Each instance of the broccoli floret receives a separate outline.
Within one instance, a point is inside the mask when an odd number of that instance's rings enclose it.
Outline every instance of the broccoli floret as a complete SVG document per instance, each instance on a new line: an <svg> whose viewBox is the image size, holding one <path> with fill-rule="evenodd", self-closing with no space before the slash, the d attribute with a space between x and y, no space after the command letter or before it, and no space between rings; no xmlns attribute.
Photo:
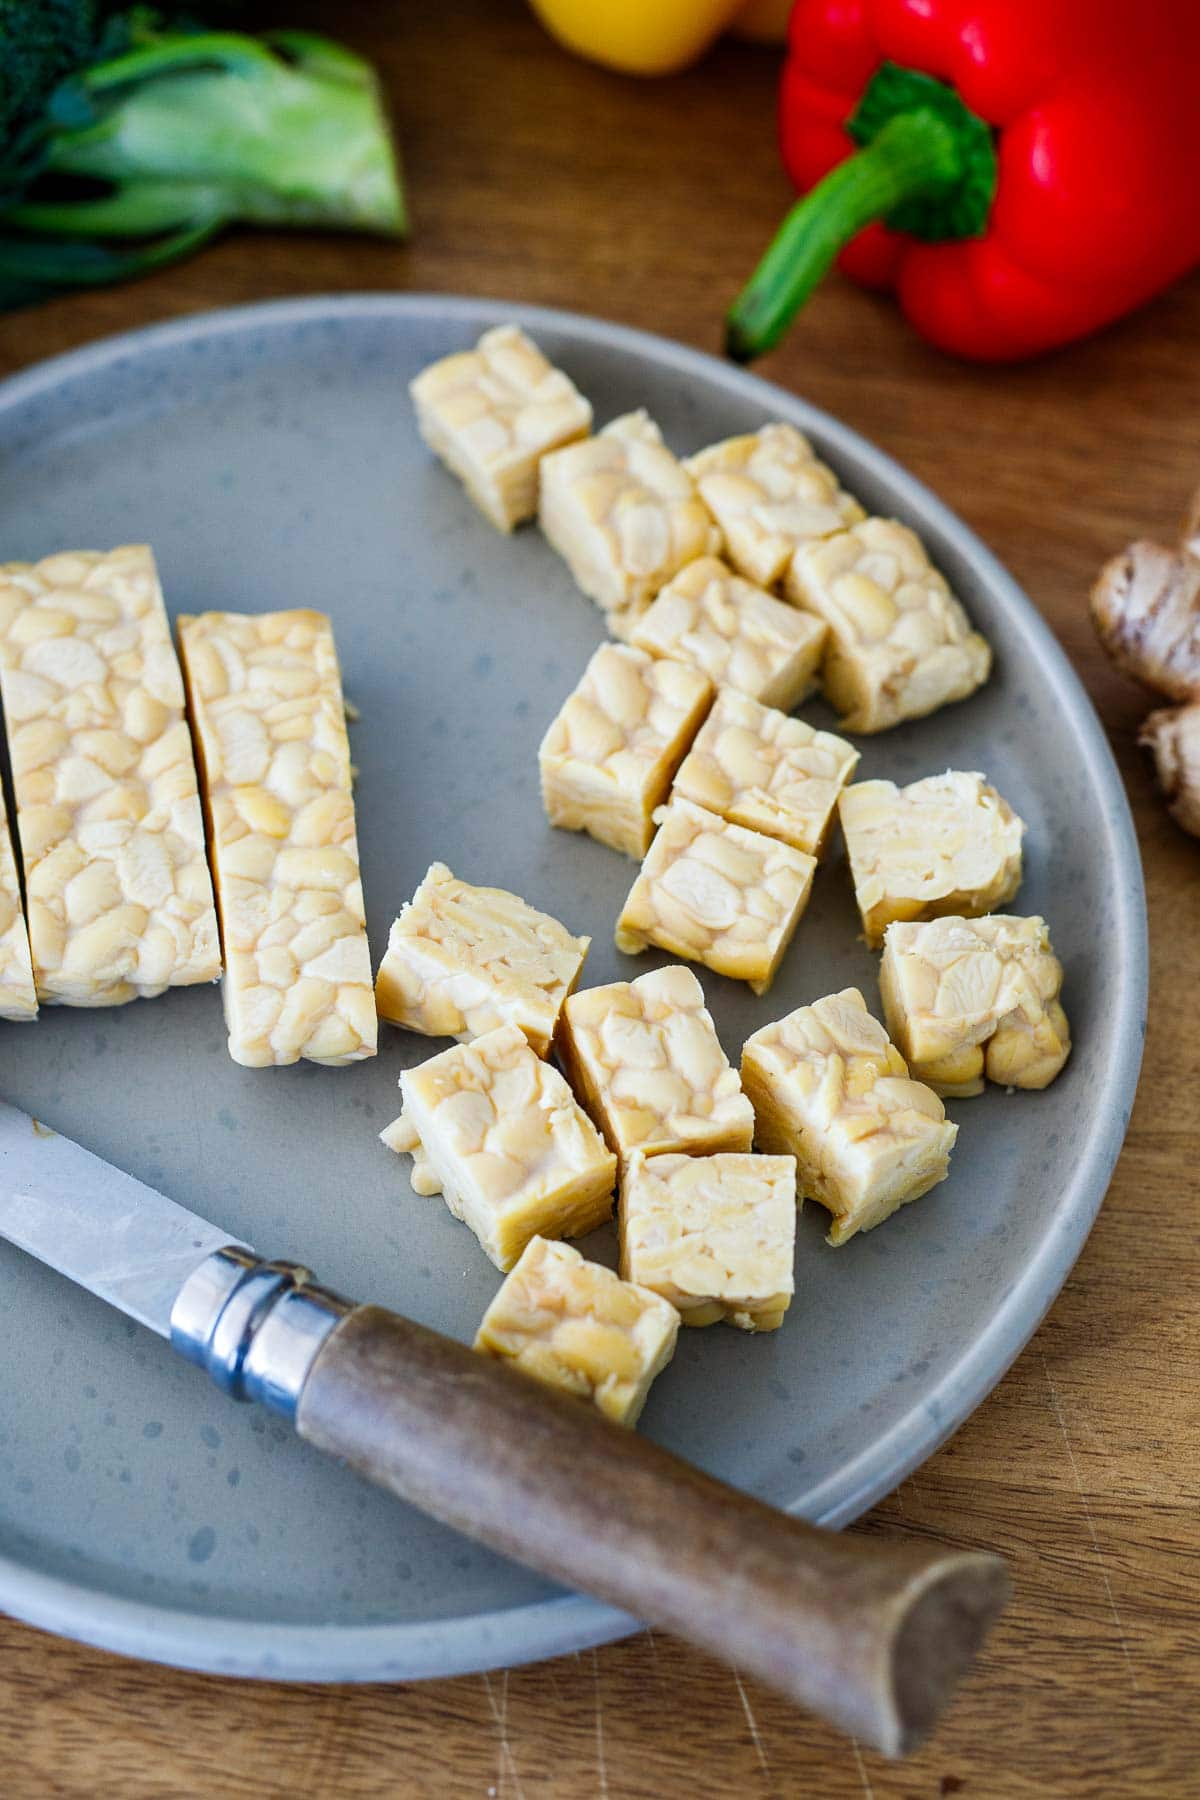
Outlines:
<svg viewBox="0 0 1200 1800"><path fill-rule="evenodd" d="M96 0L0 0L0 141L7 146L41 117L51 94L63 77L93 61L103 30L103 10Z"/></svg>
<svg viewBox="0 0 1200 1800"><path fill-rule="evenodd" d="M322 226L401 235L405 224L399 176L374 72L366 62L334 43L305 33L276 33L266 37L167 28L145 7L111 12L96 0L43 0L40 5L0 0L0 59L19 43L22 52L3 96L6 150L0 169L0 304L13 304L51 290L115 281L185 255L230 222ZM52 19L74 26L52 48Z"/></svg>

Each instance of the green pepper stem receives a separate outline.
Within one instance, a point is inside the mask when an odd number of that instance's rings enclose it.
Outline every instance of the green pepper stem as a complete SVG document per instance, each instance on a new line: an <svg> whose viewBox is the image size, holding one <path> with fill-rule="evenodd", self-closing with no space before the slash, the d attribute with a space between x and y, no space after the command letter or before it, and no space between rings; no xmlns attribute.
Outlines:
<svg viewBox="0 0 1200 1800"><path fill-rule="evenodd" d="M755 271L726 315L726 351L735 361L746 362L776 346L794 316L827 272L842 249L868 224L885 217L906 202L944 194L962 175L962 159L954 131L930 108L922 107L890 117L870 143L834 168L792 208Z"/></svg>

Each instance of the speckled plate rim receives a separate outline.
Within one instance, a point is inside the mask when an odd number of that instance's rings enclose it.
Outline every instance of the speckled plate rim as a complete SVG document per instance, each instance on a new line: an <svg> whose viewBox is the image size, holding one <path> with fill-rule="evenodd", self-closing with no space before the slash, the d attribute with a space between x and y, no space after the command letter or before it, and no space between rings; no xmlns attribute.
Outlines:
<svg viewBox="0 0 1200 1800"><path fill-rule="evenodd" d="M106 338L38 365L0 383L0 423L56 389L152 351L269 327L283 329L331 318L341 322L423 318L461 326L464 339L501 318L515 318L535 333L541 327L658 361L684 378L700 379L813 433L834 456L853 458L891 494L897 513L942 537L1001 606L1017 616L1094 781L1115 879L1114 930L1120 947L1108 993L1118 1046L1092 1104L1096 1128L1034 1254L955 1366L899 1422L805 1497L805 1516L836 1529L863 1513L931 1455L990 1393L1029 1340L1060 1290L1100 1208L1124 1138L1140 1070L1148 991L1148 952L1145 896L1138 845L1123 785L1099 718L1065 654L1033 604L983 543L931 490L854 430L783 389L707 354L646 332L562 310L456 296L381 293L275 301L195 315ZM423 1623L314 1627L199 1614L134 1602L42 1574L11 1558L0 1558L0 1609L34 1626L120 1653L195 1670L279 1680L357 1682L437 1678L541 1660L607 1642L638 1629L631 1616L583 1596L566 1595L523 1607Z"/></svg>

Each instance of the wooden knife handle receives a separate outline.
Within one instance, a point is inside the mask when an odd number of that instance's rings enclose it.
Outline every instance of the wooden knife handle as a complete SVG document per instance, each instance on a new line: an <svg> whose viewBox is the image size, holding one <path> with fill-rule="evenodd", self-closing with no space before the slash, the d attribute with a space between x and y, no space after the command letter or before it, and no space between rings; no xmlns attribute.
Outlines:
<svg viewBox="0 0 1200 1800"><path fill-rule="evenodd" d="M925 1736L1008 1596L1007 1574L998 1556L837 1535L796 1520L718 1482L577 1400L541 1386L519 1371L379 1308L367 1306L350 1313L322 1346L304 1385L296 1418L301 1436L402 1498L477 1540L567 1585L587 1591L740 1666L889 1755L905 1754Z"/></svg>

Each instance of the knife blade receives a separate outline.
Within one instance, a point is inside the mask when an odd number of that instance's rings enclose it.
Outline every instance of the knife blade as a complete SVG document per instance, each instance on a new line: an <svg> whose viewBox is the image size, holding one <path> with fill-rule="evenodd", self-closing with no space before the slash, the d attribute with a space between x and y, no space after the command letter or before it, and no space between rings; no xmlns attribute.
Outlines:
<svg viewBox="0 0 1200 1800"><path fill-rule="evenodd" d="M14 1107L0 1101L0 1235L162 1336L171 1337L171 1310L187 1277L214 1251L237 1242L228 1234Z"/></svg>
<svg viewBox="0 0 1200 1800"><path fill-rule="evenodd" d="M264 1261L229 1234L23 1113L0 1102L0 1235L158 1333L235 1398L262 1402L290 1419L300 1436L398 1496L494 1548L731 1660L889 1755L905 1754L925 1736L1006 1600L1009 1584L1000 1558L913 1541L891 1543L824 1532L729 1488L600 1414L597 1409L382 1308L356 1305L319 1286L302 1265Z"/></svg>

